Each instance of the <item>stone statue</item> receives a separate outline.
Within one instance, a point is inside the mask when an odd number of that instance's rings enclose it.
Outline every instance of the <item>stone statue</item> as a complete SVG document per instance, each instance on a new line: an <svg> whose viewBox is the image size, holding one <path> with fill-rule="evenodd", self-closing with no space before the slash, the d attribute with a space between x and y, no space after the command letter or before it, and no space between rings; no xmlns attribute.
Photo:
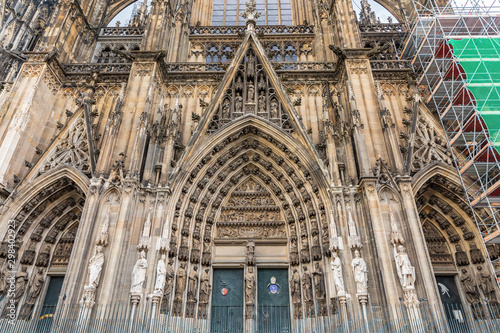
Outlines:
<svg viewBox="0 0 500 333"><path fill-rule="evenodd" d="M175 290L175 300L182 300L183 295L186 285L187 274L185 268L185 263L182 263L177 271L177 277L176 275L177 282Z"/></svg>
<svg viewBox="0 0 500 333"><path fill-rule="evenodd" d="M342 269L342 264L337 252L333 250L332 255L333 257L331 263L331 267L333 271L333 277L336 288L337 294L341 296L345 295L345 289L343 280Z"/></svg>
<svg viewBox="0 0 500 333"><path fill-rule="evenodd" d="M462 248L460 244L456 244L455 246L456 252L455 251L456 264L459 266L468 266L469 264L470 263L466 252L462 250Z"/></svg>
<svg viewBox="0 0 500 333"><path fill-rule="evenodd" d="M315 264L315 269L313 273L313 277L315 288L316 294L316 298L319 299L323 299L327 296L326 295L324 280L324 275L319 263L317 261Z"/></svg>
<svg viewBox="0 0 500 333"><path fill-rule="evenodd" d="M270 118L278 118L278 104L276 100L272 100L270 104Z"/></svg>
<svg viewBox="0 0 500 333"><path fill-rule="evenodd" d="M169 263L166 268L166 282L164 292L164 296L169 296L171 293L173 282L175 275L173 267L173 259L171 259L170 258Z"/></svg>
<svg viewBox="0 0 500 333"><path fill-rule="evenodd" d="M17 304L21 298L24 294L28 279L27 267L26 266L22 266L21 271L20 271L16 274L15 281L15 289L13 297L10 299L12 300Z"/></svg>
<svg viewBox="0 0 500 333"><path fill-rule="evenodd" d="M477 304L479 301L479 295L476 284L466 269L462 269L462 276L459 278L462 283L463 288L466 294L467 301L472 304Z"/></svg>
<svg viewBox="0 0 500 333"><path fill-rule="evenodd" d="M37 271L29 292L28 297L30 301L36 300L40 294L42 290L43 283L45 282L45 278L43 277L43 273L44 273L42 268L39 268Z"/></svg>
<svg viewBox="0 0 500 333"><path fill-rule="evenodd" d="M189 275L188 292L187 297L188 295L188 300L194 301L196 300L196 296L198 284L198 267L194 266Z"/></svg>
<svg viewBox="0 0 500 333"><path fill-rule="evenodd" d="M247 67L247 73L249 77L253 77L255 68L255 56L251 53L249 53ZM250 83L252 82L250 81L249 81Z"/></svg>
<svg viewBox="0 0 500 333"><path fill-rule="evenodd" d="M266 98L263 91L262 90L258 99L258 104L259 112L263 113L266 112Z"/></svg>
<svg viewBox="0 0 500 333"><path fill-rule="evenodd" d="M355 250L354 255L355 256L351 264L353 270L354 276L355 281L357 286L357 294L367 293L367 286L368 278L367 274L368 270L367 269L367 265L363 258L362 259L359 250Z"/></svg>
<svg viewBox="0 0 500 333"><path fill-rule="evenodd" d="M135 264L133 268L132 275L132 280L130 292L134 294L142 294L143 285L146 279L146 271L148 266L145 252L141 251L138 256L138 259Z"/></svg>
<svg viewBox="0 0 500 333"><path fill-rule="evenodd" d="M247 265L252 266L256 265L255 264L255 244L254 240L249 240L246 247L247 249L247 254L246 261Z"/></svg>
<svg viewBox="0 0 500 333"><path fill-rule="evenodd" d="M472 242L469 242L470 250L470 254L471 260L473 264L477 264L484 263L485 260L483 255L481 251L477 246L474 241L470 241Z"/></svg>
<svg viewBox="0 0 500 333"><path fill-rule="evenodd" d="M245 277L245 290L246 304L254 304L255 288L255 277L252 266L248 266L248 271Z"/></svg>
<svg viewBox="0 0 500 333"><path fill-rule="evenodd" d="M210 282L209 269L207 269L202 273L201 277L200 292L199 302L203 304L207 304L209 301L210 296L211 292L211 286Z"/></svg>
<svg viewBox="0 0 500 333"><path fill-rule="evenodd" d="M252 82L250 81L249 80L248 89L248 93L247 100L248 98L248 103L254 103L255 93L255 88Z"/></svg>
<svg viewBox="0 0 500 333"><path fill-rule="evenodd" d="M266 83L264 79L264 76L261 74L259 78L258 87L260 89L265 89L266 87Z"/></svg>
<svg viewBox="0 0 500 333"><path fill-rule="evenodd" d="M235 88L238 90L242 90L243 88L243 84L241 76L238 76L238 77L235 83Z"/></svg>
<svg viewBox="0 0 500 333"><path fill-rule="evenodd" d="M236 97L235 98L235 112L240 113L242 112L243 103L243 99L240 93L238 92Z"/></svg>
<svg viewBox="0 0 500 333"><path fill-rule="evenodd" d="M298 273L296 268L294 268L293 271L292 275L290 279L290 287L291 291L292 301L293 304L297 304L301 302L301 293L300 278L299 273Z"/></svg>
<svg viewBox="0 0 500 333"><path fill-rule="evenodd" d="M4 295L6 287L6 277L4 272L2 271L0 271L0 297L2 297Z"/></svg>
<svg viewBox="0 0 500 333"><path fill-rule="evenodd" d="M231 118L230 117L230 103L228 99L225 99L224 102L223 107L222 118L227 119Z"/></svg>
<svg viewBox="0 0 500 333"><path fill-rule="evenodd" d="M166 280L167 268L165 262L166 256L162 255L160 259L158 260L157 269L157 273L155 285L154 289L154 293L157 293L161 295L162 292L165 285Z"/></svg>
<svg viewBox="0 0 500 333"><path fill-rule="evenodd" d="M478 278L480 286L483 292L483 295L491 302L496 302L497 298L496 300L495 288L493 284L492 279L489 273L488 272L484 272L482 266L477 266L478 273L479 277Z"/></svg>
<svg viewBox="0 0 500 333"><path fill-rule="evenodd" d="M396 245L394 245L394 254L398 276L400 280L401 285L403 288L414 287L415 279L415 268L412 266L407 253L406 252L404 246L399 245L396 250Z"/></svg>
<svg viewBox="0 0 500 333"><path fill-rule="evenodd" d="M21 318L27 319L30 317L35 304L42 289L43 285L45 281L44 276L44 269L39 268L34 278L30 288L23 308L20 314Z"/></svg>
<svg viewBox="0 0 500 333"><path fill-rule="evenodd" d="M304 293L304 301L307 302L313 302L312 283L311 274L308 272L307 267L304 267L304 271L302 277Z"/></svg>
<svg viewBox="0 0 500 333"><path fill-rule="evenodd" d="M102 246L96 246L94 256L90 259L89 264L89 281L87 286L91 287L96 288L98 287L103 266L104 262L104 255L102 252Z"/></svg>

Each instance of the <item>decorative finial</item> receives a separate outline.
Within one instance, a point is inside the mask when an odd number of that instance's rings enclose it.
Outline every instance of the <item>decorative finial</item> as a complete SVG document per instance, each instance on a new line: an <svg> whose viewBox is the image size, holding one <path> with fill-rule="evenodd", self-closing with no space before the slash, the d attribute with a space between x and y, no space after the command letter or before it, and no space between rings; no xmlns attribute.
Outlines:
<svg viewBox="0 0 500 333"><path fill-rule="evenodd" d="M250 1L246 3L246 8L245 12L241 13L241 17L245 18L246 20L246 27L248 31L253 30L255 29L256 21L261 15L261 13L256 11L256 2L253 0Z"/></svg>

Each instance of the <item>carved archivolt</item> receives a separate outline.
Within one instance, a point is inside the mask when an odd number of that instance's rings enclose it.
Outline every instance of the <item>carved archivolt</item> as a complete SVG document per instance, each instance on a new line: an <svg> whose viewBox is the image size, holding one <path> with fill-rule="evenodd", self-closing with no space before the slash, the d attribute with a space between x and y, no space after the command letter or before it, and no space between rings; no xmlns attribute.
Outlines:
<svg viewBox="0 0 500 333"><path fill-rule="evenodd" d="M329 242L328 224L325 214L325 208L318 187L313 179L310 171L305 168L298 157L276 138L263 132L252 126L248 126L228 137L217 145L194 166L184 179L180 192L174 195L178 198L171 227L171 235L169 257L176 257L182 262L189 261L194 264L212 265L212 242L227 239L286 239L289 249L289 261L292 266L313 261L321 260L323 255L328 254ZM174 302L174 308L180 310L180 304Z"/></svg>
<svg viewBox="0 0 500 333"><path fill-rule="evenodd" d="M22 207L15 217L15 237L16 241L15 248L19 265L18 270L24 274L27 280L36 281L36 294L33 290L34 286L19 286L19 293L27 292L29 296L24 300L22 317L27 318L32 314L33 307L42 289L48 268L54 266L62 267L68 265L82 209L85 201L82 191L69 178L60 178L42 189L27 202ZM10 250L7 235L0 247L0 270L6 271L7 257ZM19 303L21 299L13 300ZM0 286L4 283L0 279ZM0 294L4 291L0 290Z"/></svg>
<svg viewBox="0 0 500 333"><path fill-rule="evenodd" d="M70 165L86 174L90 174L90 164L89 149L87 137L87 133L84 119L81 117L74 122L64 137L60 140L58 145L54 148L46 159L42 164L39 170L39 174L44 173L60 165Z"/></svg>

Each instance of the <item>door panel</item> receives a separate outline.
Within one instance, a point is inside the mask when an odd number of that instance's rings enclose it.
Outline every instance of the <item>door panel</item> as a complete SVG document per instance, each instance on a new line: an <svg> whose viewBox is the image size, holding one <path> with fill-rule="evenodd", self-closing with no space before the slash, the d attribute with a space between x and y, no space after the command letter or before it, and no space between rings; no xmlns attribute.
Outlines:
<svg viewBox="0 0 500 333"><path fill-rule="evenodd" d="M236 333L243 332L243 273L243 269L214 269L212 298L211 321L211 333Z"/></svg>
<svg viewBox="0 0 500 333"><path fill-rule="evenodd" d="M443 305L446 315L447 320L451 327L455 327L459 328L464 332L468 332L468 329L465 315L454 276L436 276L436 280L438 288Z"/></svg>
<svg viewBox="0 0 500 333"><path fill-rule="evenodd" d="M64 280L64 276L51 276L49 284L46 294L38 323L37 324L36 333L42 333L49 332L52 324L53 318L59 298Z"/></svg>
<svg viewBox="0 0 500 333"><path fill-rule="evenodd" d="M258 269L258 312L257 314L259 333L283 333L290 332L290 307L289 296L288 269L278 269L274 268L270 269Z"/></svg>

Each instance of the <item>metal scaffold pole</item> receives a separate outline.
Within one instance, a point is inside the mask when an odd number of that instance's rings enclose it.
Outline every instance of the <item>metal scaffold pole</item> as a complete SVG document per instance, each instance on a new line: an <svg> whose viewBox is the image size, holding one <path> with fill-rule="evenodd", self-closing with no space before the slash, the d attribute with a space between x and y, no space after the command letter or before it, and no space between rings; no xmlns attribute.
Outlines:
<svg viewBox="0 0 500 333"><path fill-rule="evenodd" d="M404 59L410 59L414 70L418 77L417 82L423 95L423 101L430 110L437 113L441 121L463 189L459 189L468 200L470 214L475 220L485 248L500 243L500 50L500 2L496 0L489 1L477 0L462 1L452 0L445 4L434 0L422 1L414 1L413 12L407 17L407 26L409 34L401 55ZM500 258L490 255L490 262L497 274L497 283L500 272L495 269ZM459 228L461 222L458 217L454 222Z"/></svg>

